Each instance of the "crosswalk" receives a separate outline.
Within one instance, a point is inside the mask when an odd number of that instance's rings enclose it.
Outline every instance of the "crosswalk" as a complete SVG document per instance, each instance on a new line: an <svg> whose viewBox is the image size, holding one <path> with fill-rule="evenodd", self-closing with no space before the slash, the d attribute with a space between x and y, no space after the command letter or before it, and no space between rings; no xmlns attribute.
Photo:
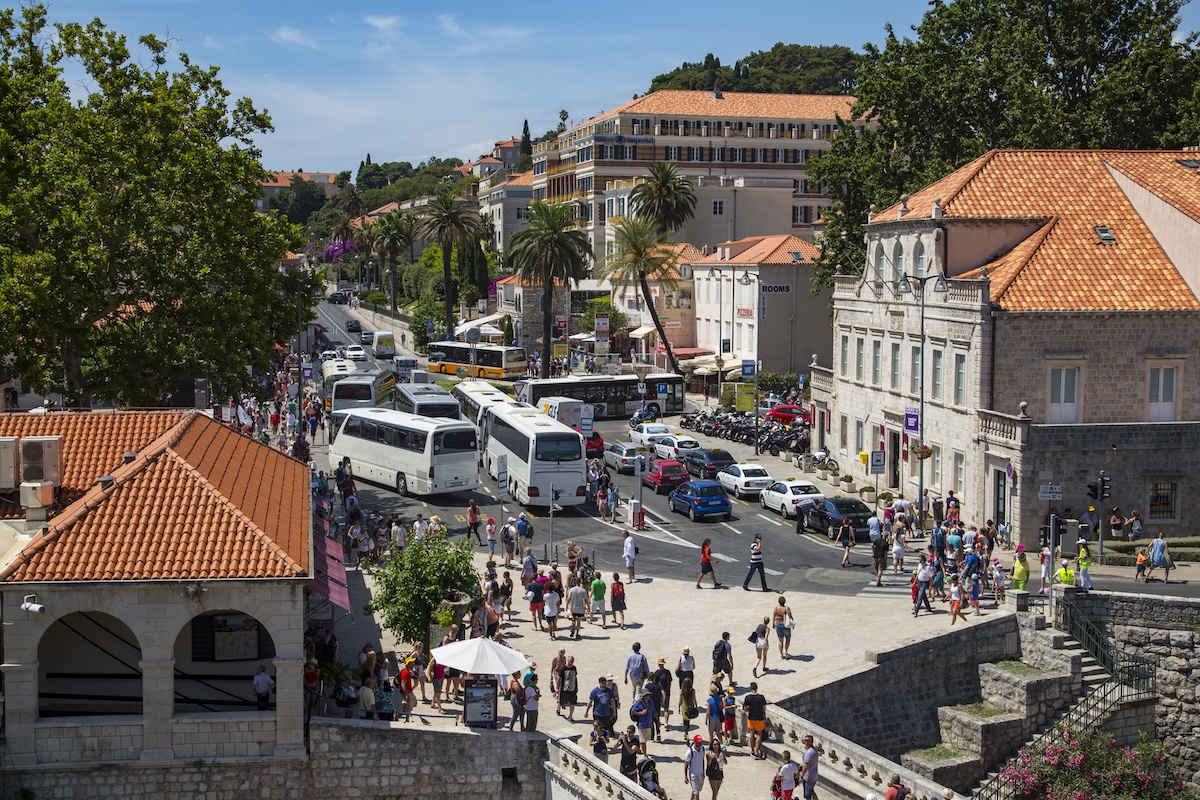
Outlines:
<svg viewBox="0 0 1200 800"><path fill-rule="evenodd" d="M882 574L882 586L877 586L873 576L868 584L855 595L858 597L892 598L901 597L911 600L911 572L895 574L889 569Z"/></svg>

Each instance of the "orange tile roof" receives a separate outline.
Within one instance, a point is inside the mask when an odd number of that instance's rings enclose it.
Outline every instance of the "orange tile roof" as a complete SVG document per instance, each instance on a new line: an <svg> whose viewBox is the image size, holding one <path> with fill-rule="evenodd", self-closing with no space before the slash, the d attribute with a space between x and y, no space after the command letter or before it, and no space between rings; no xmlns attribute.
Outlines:
<svg viewBox="0 0 1200 800"><path fill-rule="evenodd" d="M276 172L273 179L264 180L261 185L269 187L290 187L293 177L298 176L305 180L315 182L324 187L332 186L336 177L336 173L302 172ZM324 180L314 180L320 178Z"/></svg>
<svg viewBox="0 0 1200 800"><path fill-rule="evenodd" d="M89 490L99 476L110 473L121 465L123 452L138 452L181 421L185 412L180 410L130 412L110 411L76 412L58 412L45 414L17 413L0 414L0 437L60 436L63 468L59 492L60 504L64 506L73 502ZM24 514L18 499L0 497L0 519L22 518Z"/></svg>
<svg viewBox="0 0 1200 800"><path fill-rule="evenodd" d="M111 471L115 483L107 489L95 485L84 496L51 520L47 532L32 539L0 573L0 580L18 581L235 579L304 577L308 573L311 526L309 511L309 478L306 466L242 435L204 414L193 411L139 452L136 459Z"/></svg>
<svg viewBox="0 0 1200 800"><path fill-rule="evenodd" d="M510 175L506 183L513 186L531 186L533 174L531 170L525 172Z"/></svg>
<svg viewBox="0 0 1200 800"><path fill-rule="evenodd" d="M991 282L991 300L1009 311L1136 310L1200 310L1200 300L1164 251L1148 222L1139 215L1112 173L1118 173L1200 223L1200 175L1178 162L1197 155L1184 151L1038 151L994 150L910 196L905 220L930 219L934 198L940 198L945 218L1045 220L1035 234L986 265ZM895 224L898 204L879 212L874 223ZM1116 237L1116 243L1101 243L1093 227L1107 225ZM958 277L978 278L978 268Z"/></svg>
<svg viewBox="0 0 1200 800"><path fill-rule="evenodd" d="M494 157L490 156L484 156L479 159L475 164L498 164L503 163L498 159Z"/></svg>
<svg viewBox="0 0 1200 800"><path fill-rule="evenodd" d="M514 137L507 140L496 141L494 146L498 147L515 146L519 146L520 142L520 139Z"/></svg>
<svg viewBox="0 0 1200 800"><path fill-rule="evenodd" d="M797 263L791 256L792 251L801 253L804 259L801 263L811 264L820 256L819 248L807 241L792 235L782 234L776 235L749 237L716 245L717 251L706 256L701 256L693 263L712 264L728 263L743 264L790 264ZM722 259L720 249L728 246L738 251L740 245L744 248L727 259Z"/></svg>

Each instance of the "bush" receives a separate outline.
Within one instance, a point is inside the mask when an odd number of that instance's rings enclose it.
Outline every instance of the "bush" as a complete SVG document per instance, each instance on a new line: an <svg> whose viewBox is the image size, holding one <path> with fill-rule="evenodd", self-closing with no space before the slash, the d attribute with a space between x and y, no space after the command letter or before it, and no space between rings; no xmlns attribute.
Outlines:
<svg viewBox="0 0 1200 800"><path fill-rule="evenodd" d="M390 302L388 295L380 291L370 291L362 295L361 301L365 303L381 306L388 306Z"/></svg>
<svg viewBox="0 0 1200 800"><path fill-rule="evenodd" d="M1066 727L1061 738L1022 748L1015 762L1001 771L1001 775L1019 800L1038 798L1073 800L1102 800L1107 797L1131 800L1195 800L1195 794L1185 789L1181 771L1168 759L1163 746L1142 733L1135 747L1118 747L1112 737L1101 731L1078 736Z"/></svg>

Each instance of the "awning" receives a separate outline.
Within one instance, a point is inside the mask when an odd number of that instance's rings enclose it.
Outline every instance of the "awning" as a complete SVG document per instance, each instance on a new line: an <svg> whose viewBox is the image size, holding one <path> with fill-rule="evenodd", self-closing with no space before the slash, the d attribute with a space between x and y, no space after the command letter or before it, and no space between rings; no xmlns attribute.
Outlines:
<svg viewBox="0 0 1200 800"><path fill-rule="evenodd" d="M455 329L455 336L461 335L470 328L488 324L494 322L504 319L507 314L501 313L493 314L462 322Z"/></svg>
<svg viewBox="0 0 1200 800"><path fill-rule="evenodd" d="M313 593L329 601L348 612L351 611L348 589L330 580L325 575L317 574L310 585Z"/></svg>
<svg viewBox="0 0 1200 800"><path fill-rule="evenodd" d="M652 325L642 325L633 331L628 335L632 338L643 338L650 333L655 332L656 328Z"/></svg>
<svg viewBox="0 0 1200 800"><path fill-rule="evenodd" d="M595 341L595 333L577 333L569 336L569 340L577 342L591 342Z"/></svg>
<svg viewBox="0 0 1200 800"><path fill-rule="evenodd" d="M716 355L707 355L685 360L680 363L681 368L696 371L702 368L711 370L711 372L704 374L715 374L717 369L716 360Z"/></svg>
<svg viewBox="0 0 1200 800"><path fill-rule="evenodd" d="M314 593L330 601L335 605L347 611L351 611L347 577L344 565L330 550L335 550L340 553L341 548L323 535L317 535L314 539L315 563L314 579L310 587Z"/></svg>
<svg viewBox="0 0 1200 800"><path fill-rule="evenodd" d="M677 360L683 360L696 358L706 355L713 355L713 351L705 348L685 347L673 347L672 352L676 357ZM665 348L660 343L657 348L658 352L665 352Z"/></svg>

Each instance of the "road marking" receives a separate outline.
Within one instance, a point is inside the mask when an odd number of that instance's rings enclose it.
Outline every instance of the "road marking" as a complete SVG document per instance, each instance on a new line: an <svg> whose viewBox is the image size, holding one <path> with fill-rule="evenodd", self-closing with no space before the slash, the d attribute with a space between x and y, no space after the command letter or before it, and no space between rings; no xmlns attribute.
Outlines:
<svg viewBox="0 0 1200 800"><path fill-rule="evenodd" d="M775 525L779 526L783 526L783 524L777 520L760 513L757 516Z"/></svg>
<svg viewBox="0 0 1200 800"><path fill-rule="evenodd" d="M666 562L679 564L684 563L682 560L668 558L659 556L654 556L654 560L662 561Z"/></svg>
<svg viewBox="0 0 1200 800"><path fill-rule="evenodd" d="M722 553L713 553L712 556L717 559L729 563L739 563L737 559L726 555Z"/></svg>
<svg viewBox="0 0 1200 800"><path fill-rule="evenodd" d="M744 506L749 506L748 502L739 498L733 497L735 498L730 498L734 500L738 503Z"/></svg>
<svg viewBox="0 0 1200 800"><path fill-rule="evenodd" d="M729 529L735 533L739 535L745 535L739 530L738 530L728 523L727 522L723 522L719 524L721 524Z"/></svg>
<svg viewBox="0 0 1200 800"><path fill-rule="evenodd" d="M774 576L780 576L786 574L783 572L764 567L764 573Z"/></svg>

